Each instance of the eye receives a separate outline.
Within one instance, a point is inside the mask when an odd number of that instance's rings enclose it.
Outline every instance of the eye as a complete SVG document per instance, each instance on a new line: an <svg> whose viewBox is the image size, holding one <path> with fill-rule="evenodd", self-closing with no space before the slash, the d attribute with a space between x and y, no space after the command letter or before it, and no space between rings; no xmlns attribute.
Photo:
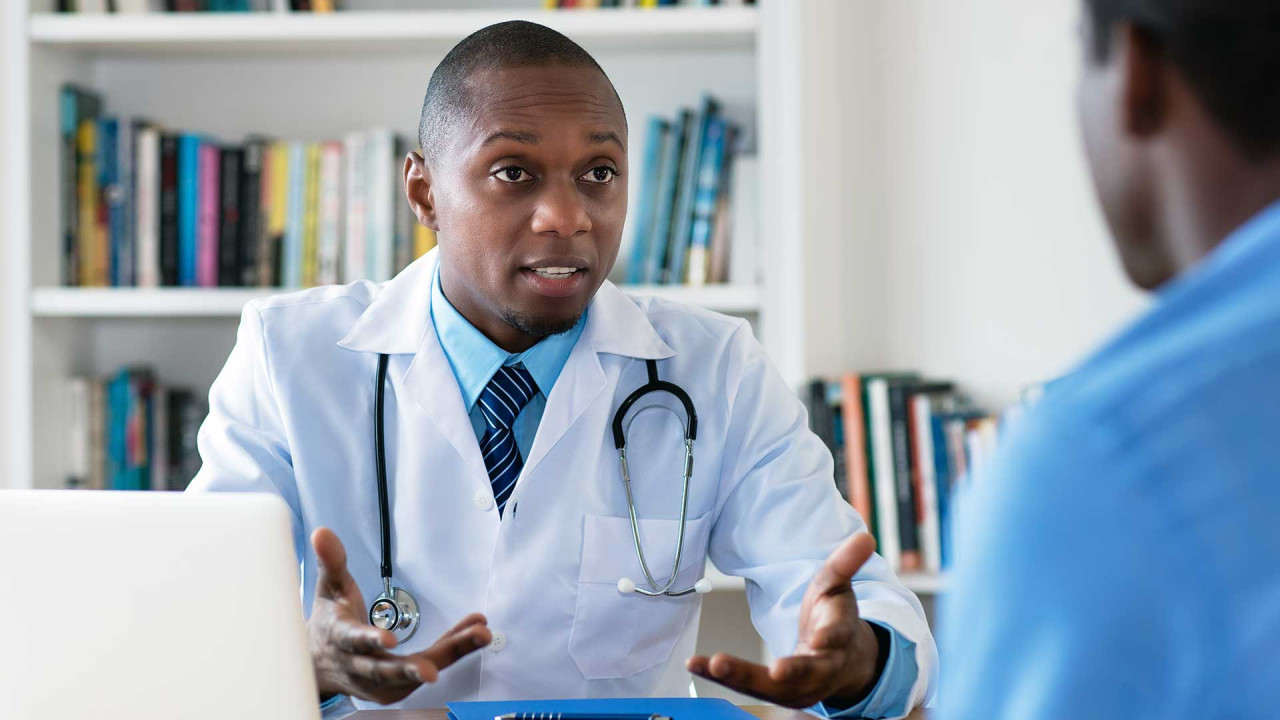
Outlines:
<svg viewBox="0 0 1280 720"><path fill-rule="evenodd" d="M503 182L512 184L528 182L533 179L528 172L519 166L509 166L500 169L493 174L494 177Z"/></svg>
<svg viewBox="0 0 1280 720"><path fill-rule="evenodd" d="M614 168L607 166L600 166L593 168L579 178L591 184L607 184L617 176L617 172Z"/></svg>

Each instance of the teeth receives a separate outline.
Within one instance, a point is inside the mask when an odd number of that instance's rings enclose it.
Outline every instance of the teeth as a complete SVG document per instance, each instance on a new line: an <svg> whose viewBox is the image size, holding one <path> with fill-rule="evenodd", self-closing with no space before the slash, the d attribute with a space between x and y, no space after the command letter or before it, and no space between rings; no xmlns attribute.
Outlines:
<svg viewBox="0 0 1280 720"><path fill-rule="evenodd" d="M534 272L541 276L555 279L567 277L577 271L577 268L561 267L541 267L539 268L532 268Z"/></svg>

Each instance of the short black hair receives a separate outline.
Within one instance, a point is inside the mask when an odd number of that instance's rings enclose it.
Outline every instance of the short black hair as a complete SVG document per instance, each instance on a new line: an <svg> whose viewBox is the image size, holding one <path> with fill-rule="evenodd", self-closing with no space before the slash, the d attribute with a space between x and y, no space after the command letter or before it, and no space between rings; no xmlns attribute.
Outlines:
<svg viewBox="0 0 1280 720"><path fill-rule="evenodd" d="M1280 0L1086 0L1092 21L1093 52L1098 61L1105 61L1110 54L1111 36L1116 24L1127 21L1151 38L1186 78L1211 115L1243 151L1265 158L1280 152Z"/></svg>
<svg viewBox="0 0 1280 720"><path fill-rule="evenodd" d="M488 26L469 35L450 50L432 74L423 101L418 130L418 140L424 156L430 161L437 159L444 143L459 121L467 117L473 108L467 88L467 79L478 71L501 68L553 65L596 69L605 79L621 107L621 101L608 76L589 53L565 35L543 25L526 21L508 21Z"/></svg>

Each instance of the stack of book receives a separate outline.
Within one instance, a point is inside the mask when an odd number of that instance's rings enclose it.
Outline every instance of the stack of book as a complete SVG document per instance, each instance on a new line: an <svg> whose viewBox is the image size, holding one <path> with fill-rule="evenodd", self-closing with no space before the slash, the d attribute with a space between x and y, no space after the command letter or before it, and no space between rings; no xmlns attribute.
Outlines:
<svg viewBox="0 0 1280 720"><path fill-rule="evenodd" d="M57 0L57 12L90 14L113 13L129 14L169 12L307 12L326 13L341 9L337 0Z"/></svg>
<svg viewBox="0 0 1280 720"><path fill-rule="evenodd" d="M251 137L240 143L220 143L198 133L173 131L143 119L122 120L104 113L101 97L80 87L64 86L60 97L63 282L67 286L120 287L268 287L297 288L367 279L384 282L435 244L433 231L418 224L401 189L400 161L412 146L389 130L354 131L340 141L311 143Z"/></svg>
<svg viewBox="0 0 1280 720"><path fill-rule="evenodd" d="M208 409L190 389L166 387L157 381L154 372L147 368L124 368L109 379L78 377L67 382L71 422L69 427L70 465L66 485L71 488L130 490L184 490L201 466L195 438Z"/></svg>
<svg viewBox="0 0 1280 720"><path fill-rule="evenodd" d="M719 103L712 96L705 96L699 110L682 109L674 120L650 116L646 126L643 173L636 207L632 210L634 231L626 279L629 284L683 284L698 285L730 281L730 250L750 254L755 228L755 158L737 157L738 127L721 115ZM736 194L742 202L731 202Z"/></svg>
<svg viewBox="0 0 1280 720"><path fill-rule="evenodd" d="M952 492L994 451L998 419L973 407L950 382L925 379L914 372L847 374L836 381L816 379L809 383L804 396L812 430L825 442L836 460L836 486L872 529L879 552L895 571L938 573L951 564Z"/></svg>

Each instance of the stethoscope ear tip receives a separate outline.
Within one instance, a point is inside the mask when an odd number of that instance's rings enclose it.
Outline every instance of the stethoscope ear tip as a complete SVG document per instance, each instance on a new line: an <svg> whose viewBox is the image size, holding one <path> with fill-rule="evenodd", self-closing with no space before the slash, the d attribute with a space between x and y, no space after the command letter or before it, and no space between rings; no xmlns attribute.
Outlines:
<svg viewBox="0 0 1280 720"><path fill-rule="evenodd" d="M618 591L623 594L628 594L636 592L636 586L634 582L628 578L622 578L617 582Z"/></svg>
<svg viewBox="0 0 1280 720"><path fill-rule="evenodd" d="M695 582L694 589L697 594L706 594L712 591L713 585L711 581L705 577Z"/></svg>

